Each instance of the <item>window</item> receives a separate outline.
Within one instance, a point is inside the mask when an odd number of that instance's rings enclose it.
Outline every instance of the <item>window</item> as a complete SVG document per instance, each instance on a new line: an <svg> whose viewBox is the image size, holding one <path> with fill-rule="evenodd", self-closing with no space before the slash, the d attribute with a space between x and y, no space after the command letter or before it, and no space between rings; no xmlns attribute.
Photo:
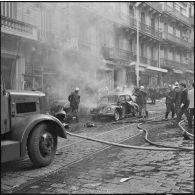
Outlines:
<svg viewBox="0 0 195 195"><path fill-rule="evenodd" d="M142 42L141 47L141 54L140 54L143 58L144 54L144 44Z"/></svg>
<svg viewBox="0 0 195 195"><path fill-rule="evenodd" d="M11 18L16 18L16 10L17 10L16 6L16 2L1 2L1 15Z"/></svg>
<svg viewBox="0 0 195 195"><path fill-rule="evenodd" d="M126 95L126 101L131 101L132 100L130 96L128 95Z"/></svg>
<svg viewBox="0 0 195 195"><path fill-rule="evenodd" d="M145 23L145 13L143 12L141 12L141 22L144 23Z"/></svg>
<svg viewBox="0 0 195 195"><path fill-rule="evenodd" d="M154 59L154 47L151 47L151 59Z"/></svg>
<svg viewBox="0 0 195 195"><path fill-rule="evenodd" d="M119 101L124 101L125 100L125 96L120 96L119 99Z"/></svg>
<svg viewBox="0 0 195 195"><path fill-rule="evenodd" d="M155 18L151 18L151 25L155 30Z"/></svg>

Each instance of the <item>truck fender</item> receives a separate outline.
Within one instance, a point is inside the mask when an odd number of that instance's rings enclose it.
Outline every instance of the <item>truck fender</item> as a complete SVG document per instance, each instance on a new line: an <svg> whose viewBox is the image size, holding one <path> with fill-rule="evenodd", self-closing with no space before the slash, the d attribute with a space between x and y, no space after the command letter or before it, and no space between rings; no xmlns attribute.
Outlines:
<svg viewBox="0 0 195 195"><path fill-rule="evenodd" d="M50 115L42 114L35 114L37 115L33 115L25 117L18 117L15 123L13 124L12 128L11 139L17 141L19 141L21 145L21 149L20 151L21 157L25 156L27 143L28 138L30 133L34 128L36 126L41 123L48 123L54 126L54 130L57 134L57 136L59 136L63 138L67 138L65 127L62 124L58 119Z"/></svg>

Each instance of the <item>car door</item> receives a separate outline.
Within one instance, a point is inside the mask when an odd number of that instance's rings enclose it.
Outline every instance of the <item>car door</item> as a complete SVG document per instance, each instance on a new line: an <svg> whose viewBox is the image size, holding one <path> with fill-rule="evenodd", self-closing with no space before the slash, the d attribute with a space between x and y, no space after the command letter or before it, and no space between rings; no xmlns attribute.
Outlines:
<svg viewBox="0 0 195 195"><path fill-rule="evenodd" d="M130 105L130 101L132 101L132 97L131 99L130 95L126 95L125 97L126 101L126 113L128 114L132 112L132 106Z"/></svg>
<svg viewBox="0 0 195 195"><path fill-rule="evenodd" d="M119 100L119 105L122 106L122 118L124 118L126 113L127 108L126 105L126 100L125 95L120 95Z"/></svg>

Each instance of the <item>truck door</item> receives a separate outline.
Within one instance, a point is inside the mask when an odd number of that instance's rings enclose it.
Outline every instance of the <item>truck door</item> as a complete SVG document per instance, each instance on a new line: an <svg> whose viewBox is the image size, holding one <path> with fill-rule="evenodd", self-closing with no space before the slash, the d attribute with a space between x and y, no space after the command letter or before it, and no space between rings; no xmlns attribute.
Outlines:
<svg viewBox="0 0 195 195"><path fill-rule="evenodd" d="M1 90L1 134L5 134L5 133L9 132L10 128L10 124L9 109L9 97L8 93L3 92L2 88Z"/></svg>

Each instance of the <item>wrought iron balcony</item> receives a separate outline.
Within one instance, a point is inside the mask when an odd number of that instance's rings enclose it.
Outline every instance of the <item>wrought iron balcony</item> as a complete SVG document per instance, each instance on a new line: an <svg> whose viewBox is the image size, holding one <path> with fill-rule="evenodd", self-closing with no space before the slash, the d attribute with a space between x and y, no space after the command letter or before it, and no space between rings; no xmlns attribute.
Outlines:
<svg viewBox="0 0 195 195"><path fill-rule="evenodd" d="M128 61L130 60L135 61L136 58L135 57L134 53L130 51L118 48L112 48L106 47L102 47L102 53L105 59L112 60L119 60Z"/></svg>
<svg viewBox="0 0 195 195"><path fill-rule="evenodd" d="M190 26L190 22L188 17L184 16L181 12L176 9L172 7L171 7L165 3L164 2L163 10L164 12L170 15L175 18L175 17L180 20L182 21L189 26Z"/></svg>
<svg viewBox="0 0 195 195"><path fill-rule="evenodd" d="M157 39L161 39L162 37L162 33L154 28L154 27L148 25L142 22L140 22L139 26L140 24L140 32L151 36L157 38Z"/></svg>
<svg viewBox="0 0 195 195"><path fill-rule="evenodd" d="M139 25L140 33L145 34L146 34L151 37L159 39L163 38L162 37L162 33L158 30L153 27L142 22L139 22ZM127 25L126 26L126 27L136 30L137 30L137 20L133 17L131 17L127 15L123 14L121 17L121 24Z"/></svg>
<svg viewBox="0 0 195 195"><path fill-rule="evenodd" d="M24 22L13 19L8 17L2 16L1 17L1 32L9 34L13 34L14 35L23 37L35 40L37 40L37 31L35 27L31 25Z"/></svg>
<svg viewBox="0 0 195 195"><path fill-rule="evenodd" d="M178 62L173 60L162 58L160 60L161 67L173 69L176 69L183 70L183 71L190 68L189 64L188 63Z"/></svg>
<svg viewBox="0 0 195 195"><path fill-rule="evenodd" d="M104 54L103 55L105 59L110 60L119 60L128 61L132 61L136 62L136 55L135 53L130 51L117 48L113 48L103 47L103 49L102 49ZM156 60L141 56L140 57L140 63L146 64L151 66L158 67L158 61Z"/></svg>
<svg viewBox="0 0 195 195"><path fill-rule="evenodd" d="M165 40L169 40L168 41L176 43L178 45L185 47L190 48L191 46L190 42L187 40L185 40L174 35L164 31L162 34L162 38Z"/></svg>

